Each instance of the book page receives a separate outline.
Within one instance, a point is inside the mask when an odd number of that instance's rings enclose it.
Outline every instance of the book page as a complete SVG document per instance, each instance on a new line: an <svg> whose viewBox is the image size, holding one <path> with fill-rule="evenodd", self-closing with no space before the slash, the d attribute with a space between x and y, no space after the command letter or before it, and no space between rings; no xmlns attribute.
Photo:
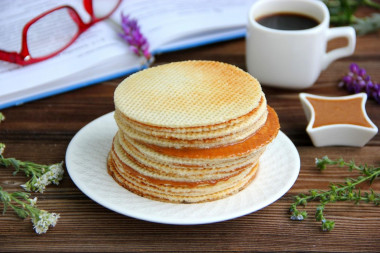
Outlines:
<svg viewBox="0 0 380 253"><path fill-rule="evenodd" d="M248 17L248 12L251 5L255 0L178 0L174 1L168 0L159 0L155 1L145 0L128 0L123 2L121 7L112 17L115 21L120 23L120 14L128 15L138 20L142 32L147 38L150 44L151 51L155 52L166 51L171 43L176 47L180 48L185 45L190 46L189 43L196 43L207 38L211 41L216 38L220 38L225 32L229 33L240 28L240 35L244 35L244 31ZM162 51L161 48L167 48Z"/></svg>
<svg viewBox="0 0 380 253"><path fill-rule="evenodd" d="M157 53L191 47L244 35L249 6L256 0L178 0L174 1L166 0L124 0L118 10L112 15L111 19L97 23L81 34L77 40L69 47L58 55L44 61L26 66L0 61L0 108L5 107L80 87L131 72L140 69L143 59L133 54L126 43L117 34L120 30L120 13L128 14L137 19L143 33L148 39L152 53ZM84 9L82 0L35 0L31 1L17 0L3 1L0 10L0 49L10 52L20 52L22 29L28 21L45 11L66 4L73 7L79 14L85 23L91 19ZM49 23L59 26L49 31L56 35L65 30L59 28L64 22L58 18ZM53 41L41 40L40 48L46 49L57 44ZM58 43L63 37L55 36Z"/></svg>
<svg viewBox="0 0 380 253"><path fill-rule="evenodd" d="M71 75L82 72L87 69L98 66L112 59L113 61L117 60L117 56L123 55L126 59L122 59L126 69L133 67L139 64L139 58L133 55L130 51L127 44L119 38L116 31L110 28L106 22L99 22L80 35L78 39L68 48L58 55L42 62L24 66L20 66L16 64L0 61L0 96L3 96L24 91L34 87L48 83L55 85L52 82L61 78L66 78ZM82 1L55 1L43 0L25 1L14 0L12 1L6 1L4 8L0 8L0 30L1 28L0 47L3 50L20 52L21 33L23 26L32 18L40 14L45 10L53 8L65 3L75 8L84 20L89 20L89 16L84 10ZM43 46L46 47L55 43L52 41ZM60 25L61 20L54 20ZM3 103L4 98L0 98L0 103ZM58 41L61 38L57 36Z"/></svg>

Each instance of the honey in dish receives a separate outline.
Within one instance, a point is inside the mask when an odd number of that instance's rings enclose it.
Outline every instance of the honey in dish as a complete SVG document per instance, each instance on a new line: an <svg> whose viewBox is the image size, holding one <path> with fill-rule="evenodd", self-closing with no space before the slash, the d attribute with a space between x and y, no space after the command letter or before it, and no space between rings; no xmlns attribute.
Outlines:
<svg viewBox="0 0 380 253"><path fill-rule="evenodd" d="M361 126L366 127L371 127L370 123L369 123L364 115L361 104L362 102L362 98L340 99L328 99L312 98L308 97L307 99L312 105L314 109L315 113L315 119L313 127L319 127L328 125L339 124L349 124Z"/></svg>

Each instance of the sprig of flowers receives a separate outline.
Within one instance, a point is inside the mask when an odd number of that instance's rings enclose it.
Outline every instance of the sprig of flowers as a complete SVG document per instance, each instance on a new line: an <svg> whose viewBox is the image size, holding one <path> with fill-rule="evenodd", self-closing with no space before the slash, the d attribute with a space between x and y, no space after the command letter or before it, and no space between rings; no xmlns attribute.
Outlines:
<svg viewBox="0 0 380 253"><path fill-rule="evenodd" d="M362 35L373 32L377 31L380 27L380 13L374 13L370 16L367 16L362 18L355 15L357 9L361 6L365 6L371 8L375 10L380 10L380 4L372 0L322 0L326 5L329 10L330 16L330 23L335 26L344 26L351 25L356 31L357 35Z"/></svg>
<svg viewBox="0 0 380 253"><path fill-rule="evenodd" d="M27 176L32 178L21 186L27 191L39 192L42 193L48 185L52 183L58 185L60 180L62 180L64 172L63 166L63 162L55 164L49 165L43 165L31 162L26 161L26 162L18 160L14 158L4 158L3 153L5 148L5 144L0 143L0 165L6 167L13 166L15 169L14 175L21 171Z"/></svg>
<svg viewBox="0 0 380 253"><path fill-rule="evenodd" d="M123 39L129 44L130 48L135 54L139 56L143 56L145 58L146 64L150 65L152 63L153 59L153 58L149 50L149 45L148 41L145 37L141 32L140 28L136 19L131 18L130 15L124 15L122 12L121 17L121 25L123 32L118 35Z"/></svg>
<svg viewBox="0 0 380 253"><path fill-rule="evenodd" d="M308 194L300 194L295 197L295 202L290 206L291 218L293 220L303 220L307 218L307 212L298 210L297 207L301 205L306 206L309 201L319 201L321 203L316 207L315 220L321 222L322 230L325 231L330 231L335 227L335 222L331 220L327 220L324 215L324 211L327 204L339 201L351 201L358 205L360 202L371 203L377 206L380 204L380 194L375 193L372 189L368 192L361 192L361 190L356 190L355 187L363 182L368 181L371 183L380 175L380 167L376 167L364 165L357 165L352 161L346 163L343 159L333 160L329 159L326 155L320 159L316 158L316 166L321 170L325 170L327 165L336 165L340 167L348 167L349 171L357 170L362 174L356 178L347 178L344 184L330 184L329 190L310 190Z"/></svg>
<svg viewBox="0 0 380 253"><path fill-rule="evenodd" d="M56 225L60 215L56 213L50 213L44 210L40 209L36 206L37 201L37 197L31 199L29 193L19 192L10 193L6 191L0 186L0 201L3 205L3 216L9 207L12 208L19 217L23 219L30 217L34 229L36 233L41 234L46 233L49 227L53 227ZM4 158L3 154L6 146L4 143L0 143L0 165L8 167L9 166L13 166L16 170L14 174L22 170L27 176L32 176L32 179L28 181L25 185L22 185L25 190L30 191L38 191L43 192L46 186L52 182L56 184L62 179L64 171L62 167L62 163L50 165L44 165L28 162L24 162L11 158ZM0 122L6 119L0 111Z"/></svg>
<svg viewBox="0 0 380 253"><path fill-rule="evenodd" d="M357 64L351 63L349 67L349 72L343 77L341 81L338 85L340 87L345 87L349 92L353 93L366 92L369 97L375 99L380 105L380 83L376 83L372 81L370 76L369 76L364 68L360 68Z"/></svg>
<svg viewBox="0 0 380 253"><path fill-rule="evenodd" d="M29 193L21 192L8 193L7 191L4 191L0 185L0 200L3 204L3 215L6 212L8 207L12 208L19 217L23 219L30 217L33 226L36 233L41 234L46 233L49 227L54 227L59 219L60 215L55 213L50 213L44 210L39 209L36 205L37 201L37 197L31 199Z"/></svg>

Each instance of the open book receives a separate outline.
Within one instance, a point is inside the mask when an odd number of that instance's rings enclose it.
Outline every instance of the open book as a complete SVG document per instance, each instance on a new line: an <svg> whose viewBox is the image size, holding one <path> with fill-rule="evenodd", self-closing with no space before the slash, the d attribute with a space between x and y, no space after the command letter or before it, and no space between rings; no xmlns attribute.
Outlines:
<svg viewBox="0 0 380 253"><path fill-rule="evenodd" d="M121 13L128 15L137 20L142 32L149 42L150 50L153 55L168 52L245 36L245 29L249 7L255 0L178 0L174 1L166 0L124 0L114 14L107 20L96 24L84 33L68 48L58 55L45 61L25 66L21 66L0 60L0 109L8 107L93 84L135 72L142 68L142 59L135 55L129 48L126 42L122 40L118 34L120 29ZM3 2L0 11L0 49L8 51L20 51L21 43L21 32L23 27L29 20L45 11L66 3L75 8L85 21L90 19L84 10L81 0L62 1L38 0L30 1L10 0Z"/></svg>

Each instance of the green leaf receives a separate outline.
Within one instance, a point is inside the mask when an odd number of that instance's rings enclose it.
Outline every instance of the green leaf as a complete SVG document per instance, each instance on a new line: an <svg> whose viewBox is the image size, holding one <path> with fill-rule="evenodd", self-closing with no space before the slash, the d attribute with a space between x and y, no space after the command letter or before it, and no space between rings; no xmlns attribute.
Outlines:
<svg viewBox="0 0 380 253"><path fill-rule="evenodd" d="M356 18L355 14L359 6L367 6L374 9L379 10L380 8L380 4L371 0L322 0L328 8L330 15L330 24L337 26L345 26L349 25L353 26L359 36L370 33L376 31L380 29L379 22L379 13L375 13L370 16L363 18Z"/></svg>
<svg viewBox="0 0 380 253"><path fill-rule="evenodd" d="M334 228L335 224L335 222L331 220L322 220L322 230L325 231L330 231Z"/></svg>
<svg viewBox="0 0 380 253"><path fill-rule="evenodd" d="M13 207L12 205L13 209L20 218L24 219L29 216L29 213L25 210L22 208L14 206Z"/></svg>

